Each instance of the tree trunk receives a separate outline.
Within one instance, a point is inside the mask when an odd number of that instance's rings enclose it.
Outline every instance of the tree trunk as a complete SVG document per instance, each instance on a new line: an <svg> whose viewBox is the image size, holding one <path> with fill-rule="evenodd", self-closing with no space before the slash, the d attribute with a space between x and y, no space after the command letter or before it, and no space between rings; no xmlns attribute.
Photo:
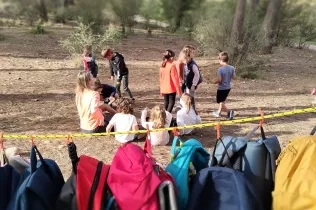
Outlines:
<svg viewBox="0 0 316 210"><path fill-rule="evenodd" d="M230 49L231 53L230 51L231 62L233 63L235 62L238 55L238 44L242 41L243 29L245 14L247 0L237 0L237 1L234 20L231 34L230 41L231 44Z"/></svg>
<svg viewBox="0 0 316 210"><path fill-rule="evenodd" d="M64 7L68 7L70 5L74 5L74 0L64 0Z"/></svg>
<svg viewBox="0 0 316 210"><path fill-rule="evenodd" d="M264 29L265 33L266 41L264 52L270 54L272 53L272 48L274 44L274 40L276 33L277 26L277 22L280 12L281 4L281 0L270 0L267 11L265 16L264 23Z"/></svg>
<svg viewBox="0 0 316 210"><path fill-rule="evenodd" d="M48 20L47 9L46 5L46 1L44 0L39 0L39 12L41 20L45 21L46 23Z"/></svg>
<svg viewBox="0 0 316 210"><path fill-rule="evenodd" d="M251 0L251 8L253 11L257 9L259 5L260 0Z"/></svg>

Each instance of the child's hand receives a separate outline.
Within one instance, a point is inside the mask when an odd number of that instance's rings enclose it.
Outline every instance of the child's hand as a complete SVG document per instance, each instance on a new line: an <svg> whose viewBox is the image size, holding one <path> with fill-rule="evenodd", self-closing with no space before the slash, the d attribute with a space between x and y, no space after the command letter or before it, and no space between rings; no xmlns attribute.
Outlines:
<svg viewBox="0 0 316 210"><path fill-rule="evenodd" d="M110 80L114 81L114 77L112 76L111 75Z"/></svg>
<svg viewBox="0 0 316 210"><path fill-rule="evenodd" d="M195 91L196 89L194 85L191 86L191 91Z"/></svg>

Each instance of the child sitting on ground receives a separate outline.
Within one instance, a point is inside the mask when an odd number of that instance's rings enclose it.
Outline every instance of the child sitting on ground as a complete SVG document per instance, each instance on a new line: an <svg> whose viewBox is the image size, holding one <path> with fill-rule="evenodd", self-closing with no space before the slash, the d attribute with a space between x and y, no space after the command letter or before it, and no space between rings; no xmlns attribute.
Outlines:
<svg viewBox="0 0 316 210"><path fill-rule="evenodd" d="M95 58L96 57L92 56L92 46L90 45L86 45L83 50L83 58L84 70L86 71L90 71L94 78L96 78L98 73L98 65L96 63Z"/></svg>
<svg viewBox="0 0 316 210"><path fill-rule="evenodd" d="M100 94L100 100L103 101L109 105L110 105L118 98L118 94L116 92L116 88L107 84L101 84L100 80L97 78L94 85L94 90L99 92Z"/></svg>
<svg viewBox="0 0 316 210"><path fill-rule="evenodd" d="M150 115L149 122L146 121L147 114L148 110L148 108L142 111L141 119L141 123L142 127L147 128L147 124L150 130L155 129L165 128L169 128L171 123L172 118L172 114L166 111L162 106L156 105L156 106L152 108ZM169 143L169 134L167 130L164 131L154 132L150 133L150 140L152 145L157 146L163 146Z"/></svg>
<svg viewBox="0 0 316 210"><path fill-rule="evenodd" d="M114 127L115 132L119 132L138 131L139 129L136 118L133 114L133 110L132 105L129 100L125 98L120 98L122 99L118 99L117 108L117 113L112 118L109 123L109 124L106 129L107 132L110 132L113 127ZM126 143L134 140L136 135L132 134L116 134L115 137L116 140L122 143Z"/></svg>
<svg viewBox="0 0 316 210"><path fill-rule="evenodd" d="M177 112L177 126L185 126L199 124L201 123L201 119L194 108L192 102L192 97L187 93L183 93L180 100L181 109ZM182 135L184 134L185 135L189 134L195 129L191 128L185 128L187 129L183 129L179 130L179 134Z"/></svg>

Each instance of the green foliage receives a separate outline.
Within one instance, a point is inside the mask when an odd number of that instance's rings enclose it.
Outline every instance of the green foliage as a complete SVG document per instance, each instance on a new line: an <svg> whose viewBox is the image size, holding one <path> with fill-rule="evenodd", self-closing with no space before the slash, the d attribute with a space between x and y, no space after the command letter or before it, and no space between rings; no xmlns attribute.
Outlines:
<svg viewBox="0 0 316 210"><path fill-rule="evenodd" d="M140 7L142 3L142 0L109 0L109 2L113 12L114 12L116 17L119 21L121 28L122 35L124 36L126 35L125 30L126 25L131 31L132 26L136 24L135 23L134 17L138 14Z"/></svg>
<svg viewBox="0 0 316 210"><path fill-rule="evenodd" d="M219 52L227 50L229 45L229 37L231 29L232 24L232 20L227 21L219 19L213 21L205 20L201 21L197 24L193 33L194 39L198 42L199 46L199 50L204 54L208 55L212 54L216 52Z"/></svg>
<svg viewBox="0 0 316 210"><path fill-rule="evenodd" d="M199 14L200 5L202 5L204 1L205 0L171 0L173 1L167 0L161 0L162 4L161 4L164 17L169 21L172 30L175 31L180 28L184 17L187 15L187 12L194 11L196 11L196 14Z"/></svg>
<svg viewBox="0 0 316 210"><path fill-rule="evenodd" d="M70 6L66 13L68 12L69 17L75 17L81 22L85 25L89 25L92 31L92 32L96 34L101 32L103 27L105 24L104 13L105 5L105 1L103 0L93 0L89 1L85 0L77 0L74 6Z"/></svg>
<svg viewBox="0 0 316 210"><path fill-rule="evenodd" d="M31 33L38 35L42 34L46 34L47 32L43 26L42 25L40 21L38 21L33 27L31 30Z"/></svg>
<svg viewBox="0 0 316 210"><path fill-rule="evenodd" d="M109 45L120 40L121 37L119 32L115 27L111 25L107 28L103 34L95 34L93 33L90 25L86 25L82 23L80 23L77 29L66 39L62 41L61 40L61 45L66 49L68 50L70 54L74 55L78 54L82 54L83 48L86 45L92 45L94 51L95 50L100 50L100 48L106 45Z"/></svg>
<svg viewBox="0 0 316 210"><path fill-rule="evenodd" d="M71 20L72 19L72 15L68 9L64 7L61 7L57 9L56 10L54 17L54 22L59 23L66 23L67 20Z"/></svg>
<svg viewBox="0 0 316 210"><path fill-rule="evenodd" d="M12 13L16 14L18 16L22 16L25 21L31 26L40 18L39 9L39 5L37 0L26 0L22 1L18 0L12 0L13 5L14 4L12 8Z"/></svg>
<svg viewBox="0 0 316 210"><path fill-rule="evenodd" d="M315 13L316 5L313 6L309 3L300 3L295 0L284 0L282 4L279 24L278 26L276 44L286 46L291 46L295 44L295 40L297 40L300 47L306 42L312 40L316 38L316 20Z"/></svg>

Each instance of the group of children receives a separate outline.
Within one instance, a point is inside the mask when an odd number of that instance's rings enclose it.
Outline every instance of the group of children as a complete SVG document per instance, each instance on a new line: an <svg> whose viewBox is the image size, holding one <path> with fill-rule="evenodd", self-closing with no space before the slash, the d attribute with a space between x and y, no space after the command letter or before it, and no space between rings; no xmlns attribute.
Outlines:
<svg viewBox="0 0 316 210"><path fill-rule="evenodd" d="M140 129L154 129L167 128L174 125L181 126L192 125L201 123L201 119L196 110L195 105L196 91L198 87L203 81L197 64L194 60L195 48L188 45L183 47L178 57L178 60L174 64L175 53L171 50L167 50L163 56L163 61L160 68L160 93L164 98L164 107L159 105L154 106L150 111L149 117L147 117L149 109L147 108L142 111L139 122L133 114L133 105L134 99L131 91L128 86L128 69L126 65L122 54L114 52L110 49L104 49L101 53L102 57L109 61L111 76L111 80L115 80L115 87L106 84L102 84L97 77L98 73L98 67L92 54L91 46L84 47L84 64L85 72L79 73L78 78L76 96L76 103L80 118L81 130L86 133L119 131L117 132L130 131L136 131ZM236 79L236 75L234 67L228 65L228 56L226 52L219 55L219 60L222 67L218 70L217 77L215 84L218 84L217 99L220 109L212 114L216 117L220 117L220 112L228 112L227 119L233 119L233 111L228 109L224 104L231 88L231 80ZM152 145L166 145L169 141L169 131L152 132L150 138ZM142 137L141 135L125 134L116 134L115 139L122 143L129 142ZM179 104L176 108L176 119L173 119L172 112L178 94ZM122 82L123 87L129 98L122 98L120 88ZM180 135L193 133L193 129L184 129L180 131ZM108 114L103 115L104 110L108 112ZM112 106L115 101L116 106ZM104 116L102 119L100 113Z"/></svg>

